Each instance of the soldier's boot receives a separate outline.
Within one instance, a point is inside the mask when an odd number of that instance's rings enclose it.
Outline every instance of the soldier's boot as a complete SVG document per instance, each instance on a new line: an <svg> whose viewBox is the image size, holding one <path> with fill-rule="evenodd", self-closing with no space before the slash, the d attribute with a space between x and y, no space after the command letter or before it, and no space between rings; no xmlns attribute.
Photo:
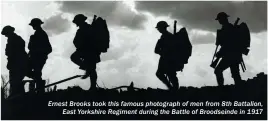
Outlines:
<svg viewBox="0 0 268 121"><path fill-rule="evenodd" d="M96 86L97 82L96 84L97 80L91 80L91 85L89 90L96 90L97 88Z"/></svg>
<svg viewBox="0 0 268 121"><path fill-rule="evenodd" d="M239 65L234 65L230 67L231 71L232 77L234 80L235 85L238 86L243 86L243 85L245 81L241 79L240 73L239 70Z"/></svg>
<svg viewBox="0 0 268 121"><path fill-rule="evenodd" d="M168 89L172 89L172 86L165 75L158 72L157 71L156 75L160 81L161 80L168 88Z"/></svg>
<svg viewBox="0 0 268 121"><path fill-rule="evenodd" d="M232 77L234 80L235 85L242 86L243 86L244 83L245 85L245 80L242 80L240 74L236 74L238 75L233 75Z"/></svg>
<svg viewBox="0 0 268 121"><path fill-rule="evenodd" d="M179 89L179 85L178 78L177 79L176 75L171 75L173 76L169 76L169 80L170 80L173 86L172 90L174 90L174 91Z"/></svg>
<svg viewBox="0 0 268 121"><path fill-rule="evenodd" d="M91 83L90 90L96 90L97 88L96 89L97 81L97 74L95 70L91 72L90 75L90 79Z"/></svg>
<svg viewBox="0 0 268 121"><path fill-rule="evenodd" d="M223 87L224 83L223 73L221 72L219 72L215 71L215 73L217 81L219 87Z"/></svg>
<svg viewBox="0 0 268 121"><path fill-rule="evenodd" d="M44 87L45 85L45 80L42 80L42 73L40 69L36 69L38 70L34 71L35 76L34 74L34 80L36 85L37 93L44 93L45 91Z"/></svg>

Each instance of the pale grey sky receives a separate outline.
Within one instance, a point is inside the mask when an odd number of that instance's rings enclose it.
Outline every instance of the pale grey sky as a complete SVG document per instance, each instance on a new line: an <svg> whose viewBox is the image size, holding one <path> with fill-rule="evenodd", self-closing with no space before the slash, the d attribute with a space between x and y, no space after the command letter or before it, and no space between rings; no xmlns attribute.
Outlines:
<svg viewBox="0 0 268 121"><path fill-rule="evenodd" d="M38 2L1 2L2 11L1 16L2 18L1 29L6 25L11 25L15 27L18 34L23 37L27 45L29 40L29 36L33 34L33 30L28 24L32 18L39 17L45 21L44 28L50 36L49 38L53 48L53 52L51 53L43 70L43 78L48 79L52 82L57 81L75 75L85 73L70 61L70 56L75 50L72 42L77 28L72 22L73 16L78 13L82 13L88 15L88 22L90 23L94 14L100 15L107 20L111 38L111 46L107 53L101 55L102 62L97 65L97 71L99 76L98 85L108 87L108 88L123 85L128 85L133 81L135 86L144 88L149 87L167 88L156 78L155 73L157 68L159 56L154 53L154 49L156 42L159 38L160 34L155 28L156 23L161 20L166 20L171 26L168 31L173 32L173 20L178 20L177 30L186 25L193 47L193 53L183 72L178 72L177 76L181 86L195 86L216 85L216 80L212 68L209 67L215 48L215 30L220 27L215 18L218 11L226 11L231 17L231 23L238 17L243 21L247 22L252 32L252 41L250 54L244 60L248 70L244 74L241 69L241 74L243 79L251 78L261 71L267 73L267 19L266 6L267 2L178 2L138 2L129 1L123 2L116 2L112 1L106 2L93 1L74 2L70 1L66 2L40 1ZM8 75L8 71L6 68L7 59L4 53L6 42L6 38L1 35L1 74ZM65 88L68 86L78 85L87 90L90 85L89 79L84 80L76 79L65 83L60 84L58 88ZM229 69L224 72L226 79L225 84L233 84Z"/></svg>

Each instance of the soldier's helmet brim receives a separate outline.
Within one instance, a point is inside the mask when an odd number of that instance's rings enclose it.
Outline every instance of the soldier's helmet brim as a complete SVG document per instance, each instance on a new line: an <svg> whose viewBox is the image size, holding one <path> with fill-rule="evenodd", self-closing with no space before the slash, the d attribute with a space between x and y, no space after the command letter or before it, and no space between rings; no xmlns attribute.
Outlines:
<svg viewBox="0 0 268 121"><path fill-rule="evenodd" d="M37 25L41 25L45 23L43 22L39 23L30 23L28 24L32 26Z"/></svg>
<svg viewBox="0 0 268 121"><path fill-rule="evenodd" d="M170 26L168 25L164 26L157 26L154 28L159 28L168 27Z"/></svg>
<svg viewBox="0 0 268 121"><path fill-rule="evenodd" d="M227 18L231 16L227 15L226 17L219 17L215 18L215 20L219 20L223 18Z"/></svg>
<svg viewBox="0 0 268 121"><path fill-rule="evenodd" d="M78 23L78 21L74 19L72 22L74 23Z"/></svg>

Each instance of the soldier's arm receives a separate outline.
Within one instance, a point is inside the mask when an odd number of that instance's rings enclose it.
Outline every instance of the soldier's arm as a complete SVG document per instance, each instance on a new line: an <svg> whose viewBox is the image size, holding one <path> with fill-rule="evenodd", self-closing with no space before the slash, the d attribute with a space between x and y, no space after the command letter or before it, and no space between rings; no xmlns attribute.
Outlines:
<svg viewBox="0 0 268 121"><path fill-rule="evenodd" d="M10 49L9 44L6 44L5 53L6 56L9 56L10 54Z"/></svg>
<svg viewBox="0 0 268 121"><path fill-rule="evenodd" d="M225 48L222 48L220 45L220 48L216 54L216 57L221 58L222 57L224 52L226 52Z"/></svg>
<svg viewBox="0 0 268 121"><path fill-rule="evenodd" d="M32 46L34 45L32 45L33 41L32 43L33 39L33 35L31 35L30 38L28 45L28 48L30 52L32 50Z"/></svg>
<svg viewBox="0 0 268 121"><path fill-rule="evenodd" d="M161 51L160 42L160 38L157 42L155 49L155 53L160 55Z"/></svg>
<svg viewBox="0 0 268 121"><path fill-rule="evenodd" d="M77 49L81 47L81 40L80 36L82 35L78 34L81 32L77 31L73 41L73 43Z"/></svg>
<svg viewBox="0 0 268 121"><path fill-rule="evenodd" d="M52 52L52 47L50 43L48 35L45 33L44 32L44 36L43 34L45 40L46 41L44 41L46 46L45 51L46 54L48 54Z"/></svg>

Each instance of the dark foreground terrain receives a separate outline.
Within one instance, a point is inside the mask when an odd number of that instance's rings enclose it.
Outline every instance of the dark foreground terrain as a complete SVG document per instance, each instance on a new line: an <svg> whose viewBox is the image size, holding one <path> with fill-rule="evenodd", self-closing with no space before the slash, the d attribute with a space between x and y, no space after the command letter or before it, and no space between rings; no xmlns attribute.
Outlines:
<svg viewBox="0 0 268 121"><path fill-rule="evenodd" d="M260 119L265 120L267 119L267 74L261 73L252 79L248 79L246 83L241 86L227 85L222 88L216 87L204 87L200 88L188 87L182 87L177 91L170 91L158 89L137 89L130 86L124 92L120 89L99 89L96 91L87 91L77 87L70 87L65 90L60 90L39 95L31 94L28 93L20 97L12 99L2 99L1 104L2 119L26 119L30 120L65 119L63 120L85 119L89 120L94 119L167 119L177 120L186 119L199 119L216 120L214 119L223 120L229 119L236 120L234 119L247 120L256 120ZM186 109L191 111L196 109L217 110L215 109L224 110L230 110L234 109L239 111L241 110L245 110L245 114L229 115L221 115L217 114L213 115L207 115L201 114L197 115L191 114L161 114L155 115L151 114L143 115L136 114L136 115L107 115L108 109L119 110L117 109L127 110L131 110L135 109L140 110L155 110L160 109L170 110L174 109L179 110ZM193 102L203 102L204 105L168 107L165 108L157 106L159 107L129 106L125 107L120 105L122 101L129 102L143 102L144 104L149 101L159 102L163 102L167 101L172 102L184 102L188 101ZM93 102L91 101L99 102L106 101L106 106L99 107L93 106L48 106L48 101L59 102L67 102L71 101L78 102ZM63 109L69 110L88 109L92 110L96 109L107 110L106 114L94 114L96 115L89 114L79 115L77 114L63 115ZM234 106L234 101L244 102L242 101L252 102L250 101L260 102L263 106ZM205 105L207 101L212 102L219 102L221 106L214 106L210 107ZM109 101L119 101L119 106L108 107L107 105ZM222 101L228 101L232 102L232 106L222 106ZM262 111L258 109L263 109Z"/></svg>

